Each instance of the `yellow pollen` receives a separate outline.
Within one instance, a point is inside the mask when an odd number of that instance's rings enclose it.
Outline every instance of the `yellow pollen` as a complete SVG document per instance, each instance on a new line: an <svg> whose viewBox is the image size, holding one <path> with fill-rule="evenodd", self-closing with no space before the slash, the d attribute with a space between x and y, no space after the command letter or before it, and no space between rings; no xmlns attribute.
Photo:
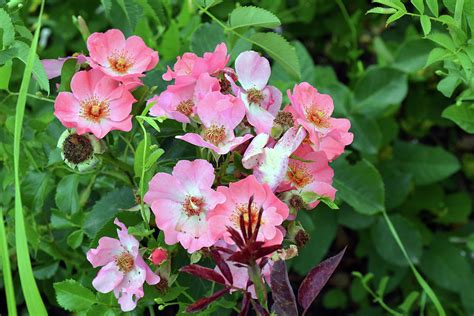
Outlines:
<svg viewBox="0 0 474 316"><path fill-rule="evenodd" d="M238 204L234 210L234 211L231 216L231 220L233 224L236 229L240 230L240 217L242 213L244 218L245 227L248 227L249 221L248 203L241 203L243 204ZM252 203L251 208L251 214L252 230L254 230L256 226L258 218L259 209L256 203ZM260 223L263 224L263 218Z"/></svg>
<svg viewBox="0 0 474 316"><path fill-rule="evenodd" d="M111 69L120 74L124 74L125 73L132 67L134 63L132 59L128 55L126 51L120 50L122 51L114 51L108 58L108 59Z"/></svg>
<svg viewBox="0 0 474 316"><path fill-rule="evenodd" d="M177 105L176 110L177 111L187 116L190 116L193 112L193 108L194 104L192 100L185 100L183 101L182 101Z"/></svg>
<svg viewBox="0 0 474 316"><path fill-rule="evenodd" d="M115 258L115 262L117 266L121 272L126 273L130 272L133 268L134 263L134 259L132 255L128 252L124 252Z"/></svg>
<svg viewBox="0 0 474 316"><path fill-rule="evenodd" d="M330 127L330 123L329 119L326 114L323 111L317 110L317 107L313 105L307 108L306 109L306 116L308 120L318 127L323 128L328 128Z"/></svg>
<svg viewBox="0 0 474 316"><path fill-rule="evenodd" d="M289 171L288 169L287 175L290 180L297 188L301 188L307 185L313 181L313 177L309 172L309 171L302 166L297 164L294 164L289 166Z"/></svg>
<svg viewBox="0 0 474 316"><path fill-rule="evenodd" d="M204 206L204 202L202 198L195 197L191 196L187 196L182 206L183 206L183 210L186 214L188 217L195 216L199 216L203 211Z"/></svg>
<svg viewBox="0 0 474 316"><path fill-rule="evenodd" d="M248 90L247 98L249 102L255 104L260 105L263 100L263 95L261 91L253 88Z"/></svg>
<svg viewBox="0 0 474 316"><path fill-rule="evenodd" d="M212 124L209 128L205 129L204 132L203 138L204 140L213 144L217 146L218 145L224 141L226 137L226 131L223 125L222 126L218 126L214 124Z"/></svg>
<svg viewBox="0 0 474 316"><path fill-rule="evenodd" d="M81 107L80 116L92 122L97 123L102 119L108 117L110 112L108 104L105 100L100 100L95 96L88 98L81 101Z"/></svg>

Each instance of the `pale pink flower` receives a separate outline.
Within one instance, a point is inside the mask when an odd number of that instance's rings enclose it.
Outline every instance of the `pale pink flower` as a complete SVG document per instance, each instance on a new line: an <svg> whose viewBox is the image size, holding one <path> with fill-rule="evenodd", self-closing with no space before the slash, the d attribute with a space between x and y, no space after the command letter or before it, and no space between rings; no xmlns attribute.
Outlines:
<svg viewBox="0 0 474 316"><path fill-rule="evenodd" d="M137 36L131 36L126 39L123 33L117 29L111 29L103 33L94 33L90 35L87 41L87 45L90 55L89 59L91 67L99 69L111 77L121 80L132 77L142 77L143 73L154 68L159 60L158 53L147 46L141 38Z"/></svg>
<svg viewBox="0 0 474 316"><path fill-rule="evenodd" d="M98 248L87 251L87 258L94 268L102 266L92 283L95 289L102 293L108 293L113 291L123 312L134 310L138 300L144 296L143 285L145 281L151 285L157 284L161 278L153 272L144 261L139 252L139 243L133 236L128 234L127 228L116 218L114 222L119 228L117 232L119 239L104 237L100 238Z"/></svg>
<svg viewBox="0 0 474 316"><path fill-rule="evenodd" d="M206 95L198 102L196 110L198 116L202 124L201 134L192 133L188 133L182 136L175 137L181 139L197 146L208 148L219 154L225 154L244 142L253 137L250 133L240 137L235 137L234 130L245 116L245 109L241 100L231 95L224 95L219 92L211 92Z"/></svg>
<svg viewBox="0 0 474 316"><path fill-rule="evenodd" d="M177 61L172 70L169 66L167 71L163 76L164 80L168 81L182 77L190 77L197 80L202 73L207 73L214 76L216 73L224 70L230 58L227 54L227 48L224 42L216 46L214 52L206 52L202 58L192 53L186 53L181 57L177 56Z"/></svg>
<svg viewBox="0 0 474 316"><path fill-rule="evenodd" d="M263 241L268 245L281 244L283 237L283 232L280 226L289 214L288 206L276 197L268 185L259 183L252 174L244 179L234 183L230 183L228 187L218 187L217 191L225 195L226 198L224 203L217 205L215 209L208 215L208 219L210 232L214 239L222 238L229 244L234 244L226 227L228 226L233 228L240 232L240 215L244 213L245 226L248 226L250 221L254 227L257 222L260 209L263 208L261 224L257 237L257 241ZM251 207L251 217L248 211L249 201L252 196L254 198Z"/></svg>
<svg viewBox="0 0 474 316"><path fill-rule="evenodd" d="M255 127L257 134L261 133L265 133L269 134L271 130L275 116L280 109L282 101L282 94L278 89L272 86L267 86L271 73L270 65L267 59L261 56L256 51L245 51L238 56L235 62L236 73L243 90L239 93L246 107L248 122Z"/></svg>
<svg viewBox="0 0 474 316"><path fill-rule="evenodd" d="M306 192L313 192L322 197L326 197L332 200L335 199L336 190L332 185L334 172L328 163L328 160L324 152L317 152L298 149L294 154L295 159L290 158L287 171L284 179L278 188L278 192L293 190L298 194ZM319 204L319 200L309 203L308 208L312 209Z"/></svg>
<svg viewBox="0 0 474 316"><path fill-rule="evenodd" d="M284 110L293 114L296 123L303 126L308 132L310 140L315 151L324 151L330 161L336 158L344 151L345 146L351 143L353 138L353 134L348 132L351 123L346 119L336 119L331 117L334 107L332 98L328 95L319 93L316 88L312 87L309 83L304 82L295 86L292 94L288 89L288 96L291 102L291 106L287 106Z"/></svg>
<svg viewBox="0 0 474 316"><path fill-rule="evenodd" d="M218 80L207 73L202 73L194 84L189 84L185 83L179 84L169 85L166 91L162 92L159 96L153 96L146 104L155 103L150 110L150 114L154 116L164 116L183 123L189 123L191 118L196 114L196 104L201 100L209 93L215 91L220 91L220 88Z"/></svg>
<svg viewBox="0 0 474 316"><path fill-rule="evenodd" d="M109 131L114 130L130 131L132 127L131 116L132 105L136 100L124 85L106 75L98 70L93 69L88 71L81 71L76 73L73 77L71 83L71 88L72 92L62 92L57 96L54 106L55 110L54 114L66 128L75 128L79 135L89 132L93 133L97 138L103 138Z"/></svg>
<svg viewBox="0 0 474 316"><path fill-rule="evenodd" d="M224 195L211 189L215 177L213 166L207 161L201 159L192 161L181 160L175 166L171 175L166 173L157 173L149 183L149 189L143 200L150 206L155 216L157 226L164 232L165 242L170 245L179 243L191 253L205 247L211 246L215 241L210 235L206 216L218 203L222 203L225 199Z"/></svg>
<svg viewBox="0 0 474 316"><path fill-rule="evenodd" d="M52 79L61 76L61 74L62 68L65 62L70 59L75 59L77 60L77 64L81 64L86 62L87 60L86 56L80 54L76 56L62 57L55 59L45 59L41 60L41 62L45 70L48 79Z"/></svg>
<svg viewBox="0 0 474 316"><path fill-rule="evenodd" d="M160 247L155 249L154 249L150 256L150 259L154 265L161 265L162 263L168 259L168 254L167 250Z"/></svg>
<svg viewBox="0 0 474 316"><path fill-rule="evenodd" d="M263 133L256 136L251 142L243 156L242 162L244 167L248 169L253 169L253 174L259 182L268 184L272 190L276 189L284 178L288 168L289 157L300 145L307 134L304 129L292 127L286 132L277 143L272 146L269 135Z"/></svg>

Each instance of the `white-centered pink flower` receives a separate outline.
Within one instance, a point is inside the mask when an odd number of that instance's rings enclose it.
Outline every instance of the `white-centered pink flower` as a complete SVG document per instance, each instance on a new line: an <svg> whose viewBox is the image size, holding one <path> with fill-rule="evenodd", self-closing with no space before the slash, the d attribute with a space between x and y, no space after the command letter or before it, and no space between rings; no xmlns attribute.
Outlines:
<svg viewBox="0 0 474 316"><path fill-rule="evenodd" d="M300 148L293 154L294 158L290 158L287 171L284 178L277 191L286 191L293 190L298 194L306 192L312 192L322 197L326 197L334 201L336 193L336 189L332 186L334 171L328 164L328 160L324 152L315 152L310 149L306 150ZM319 200L309 203L308 207L311 209L315 207L319 204Z"/></svg>
<svg viewBox="0 0 474 316"><path fill-rule="evenodd" d="M150 110L150 114L154 116L164 116L183 123L190 123L190 118L196 115L196 104L201 100L209 93L215 91L220 91L220 87L219 82L216 78L212 77L207 73L202 73L194 84L189 84L185 83L179 84L169 85L166 90L158 96L155 96L146 103L155 103Z"/></svg>
<svg viewBox="0 0 474 316"><path fill-rule="evenodd" d="M248 226L250 221L254 227L257 222L260 209L263 208L261 224L256 241L263 241L268 245L280 244L283 239L283 228L280 226L290 213L287 205L278 199L267 184L262 184L252 175L244 179L234 183L230 183L228 187L218 187L217 191L225 195L226 198L224 203L217 205L215 209L209 214L208 219L210 232L215 240L222 238L229 244L234 244L227 230L228 226L240 231L240 217L243 213L245 221L245 226ZM249 200L253 195L253 202L251 206L251 211L249 217Z"/></svg>
<svg viewBox="0 0 474 316"><path fill-rule="evenodd" d="M123 33L117 29L111 29L103 33L94 33L90 35L87 41L87 45L90 55L89 59L91 67L99 69L108 75L116 79L122 80L134 77L142 77L143 73L154 68L159 60L158 53L147 46L141 38L137 36L131 36L126 39Z"/></svg>
<svg viewBox="0 0 474 316"><path fill-rule="evenodd" d="M92 283L95 289L102 293L108 293L113 291L121 307L122 311L126 312L135 309L138 300L144 296L143 287L144 281L151 285L157 284L160 280L160 277L154 273L144 261L139 252L139 243L134 236L128 234L127 228L116 218L114 222L119 228L117 232L119 239L104 237L100 238L98 248L87 251L87 258L94 268L102 266Z"/></svg>
<svg viewBox="0 0 474 316"><path fill-rule="evenodd" d="M171 175L166 173L157 173L149 183L149 190L145 195L144 200L151 208L155 216L157 226L164 232L165 242L170 245L179 243L191 253L214 244L215 240L210 236L207 218L207 214L219 203L223 203L225 199L224 194L215 191L211 187L215 178L213 166L207 161L201 159L192 161L181 160L175 166Z"/></svg>
<svg viewBox="0 0 474 316"><path fill-rule="evenodd" d="M253 169L253 174L259 182L268 184L272 190L275 190L283 180L288 169L289 157L301 144L306 135L305 129L293 127L286 132L276 144L271 140L269 135L263 133L256 136L251 142L243 156L242 162L244 167L248 169Z"/></svg>
<svg viewBox="0 0 474 316"><path fill-rule="evenodd" d="M292 94L288 89L288 96L291 102L291 106L287 106L284 110L293 114L296 123L302 126L307 130L309 138L315 151L324 151L330 161L336 158L343 153L345 146L350 144L353 139L353 134L348 132L350 125L350 121L346 119L337 119L331 117L334 107L332 98L328 95L319 93L316 88L312 87L309 83L304 82L294 86Z"/></svg>
<svg viewBox="0 0 474 316"><path fill-rule="evenodd" d="M224 95L219 92L212 92L205 95L198 103L196 107L196 111L202 125L200 134L192 133L188 133L182 136L175 137L181 139L194 145L211 149L218 154L225 154L254 136L248 134L239 137L235 137L234 130L245 116L245 108L241 100L231 95Z"/></svg>
<svg viewBox="0 0 474 316"><path fill-rule="evenodd" d="M71 88L72 92L62 92L57 96L54 106L55 109L54 114L66 128L75 128L79 135L89 132L93 133L97 138L103 138L109 131L113 130L130 131L132 127L131 116L132 105L136 100L124 85L106 75L102 72L98 70L93 69L88 71L81 71L76 73L73 77L71 83Z"/></svg>
<svg viewBox="0 0 474 316"><path fill-rule="evenodd" d="M243 90L239 93L246 107L248 122L255 127L257 134L261 133L265 133L269 134L271 130L275 116L280 109L282 101L282 93L276 88L272 86L267 86L271 73L271 68L268 60L255 51L245 51L238 56L235 62L236 73Z"/></svg>

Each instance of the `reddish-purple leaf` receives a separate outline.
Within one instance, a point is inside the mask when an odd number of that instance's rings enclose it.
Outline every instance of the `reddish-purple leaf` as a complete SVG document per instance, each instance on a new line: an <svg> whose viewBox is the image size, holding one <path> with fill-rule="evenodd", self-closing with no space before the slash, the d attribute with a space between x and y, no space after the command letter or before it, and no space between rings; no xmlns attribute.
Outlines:
<svg viewBox="0 0 474 316"><path fill-rule="evenodd" d="M263 247L254 252L253 257L256 260L260 258L264 257L278 250L283 246L280 245L275 245L271 246Z"/></svg>
<svg viewBox="0 0 474 316"><path fill-rule="evenodd" d="M327 259L322 262L317 266L311 270L301 284L298 293L298 302L305 309L303 316L314 300L318 295L329 279L334 272L336 268L339 264L345 252L346 248L345 248L336 255Z"/></svg>
<svg viewBox="0 0 474 316"><path fill-rule="evenodd" d="M230 284L233 284L233 277L230 268L227 263L222 257L217 250L212 249L211 252L211 256L214 261L218 267L224 277L228 280Z"/></svg>
<svg viewBox="0 0 474 316"><path fill-rule="evenodd" d="M216 282L221 284L225 284L225 280L224 279L220 274L213 270L208 268L193 264L182 267L180 270L181 271L207 280Z"/></svg>
<svg viewBox="0 0 474 316"><path fill-rule="evenodd" d="M200 311L207 307L210 304L229 292L229 289L222 289L222 290L215 292L212 296L208 297L205 297L200 299L186 308L186 312L191 313Z"/></svg>
<svg viewBox="0 0 474 316"><path fill-rule="evenodd" d="M238 231L231 227L227 226L227 230L231 236L230 236L232 240L236 243L237 246L241 249L245 247L245 243Z"/></svg>
<svg viewBox="0 0 474 316"><path fill-rule="evenodd" d="M262 307L258 301L254 301L254 303L253 305L258 314L258 315L269 316L270 314Z"/></svg>
<svg viewBox="0 0 474 316"><path fill-rule="evenodd" d="M283 260L279 260L274 263L271 274L271 285L272 295L274 302L272 309L277 315L297 316L298 312L295 295L294 294L289 281L285 261Z"/></svg>
<svg viewBox="0 0 474 316"><path fill-rule="evenodd" d="M251 297L249 292L246 292L243 297L241 310L239 314L239 316L245 316L248 314L250 303Z"/></svg>
<svg viewBox="0 0 474 316"><path fill-rule="evenodd" d="M252 231L253 226L252 219L253 218L252 213L252 205L254 200L254 196L252 195L249 200L248 205L248 229L247 236L248 234L248 239L251 239L252 237L253 232ZM242 219L243 218L243 214L241 214Z"/></svg>

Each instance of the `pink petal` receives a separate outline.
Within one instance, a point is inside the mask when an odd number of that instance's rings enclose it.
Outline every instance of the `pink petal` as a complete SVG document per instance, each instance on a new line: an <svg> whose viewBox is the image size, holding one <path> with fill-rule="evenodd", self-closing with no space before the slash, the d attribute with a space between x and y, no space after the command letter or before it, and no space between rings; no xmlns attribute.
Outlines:
<svg viewBox="0 0 474 316"><path fill-rule="evenodd" d="M262 133L254 137L252 141L247 148L244 154L242 159L242 163L245 168L250 169L256 167L260 159L260 157L263 153L263 149L268 142L270 137L268 134Z"/></svg>
<svg viewBox="0 0 474 316"><path fill-rule="evenodd" d="M77 121L80 109L80 104L73 94L69 92L60 92L56 98L54 105L54 114L61 122L65 127L74 127Z"/></svg>
<svg viewBox="0 0 474 316"><path fill-rule="evenodd" d="M266 85L270 77L271 71L270 65L267 59L260 56L258 52L252 51L247 51L240 54L237 58L235 62L235 67L237 75L242 86L246 90L253 89L262 90Z"/></svg>
<svg viewBox="0 0 474 316"><path fill-rule="evenodd" d="M119 98L111 100L109 103L109 107L110 111L109 118L114 121L122 121L127 118L130 114L132 110L132 104L137 101L130 92L121 87L116 90L121 90L122 94Z"/></svg>
<svg viewBox="0 0 474 316"><path fill-rule="evenodd" d="M87 253L87 258L94 268L99 266L103 266L110 262L112 262L115 260L115 256L121 253L123 250L122 246L119 240L113 238L107 237L103 237L99 239L99 246L95 249L90 249Z"/></svg>
<svg viewBox="0 0 474 316"><path fill-rule="evenodd" d="M174 168L172 175L180 180L187 189L188 192L197 191L201 188L210 188L214 181L214 167L207 161L202 159L198 159L193 161L182 160L177 163Z"/></svg>
<svg viewBox="0 0 474 316"><path fill-rule="evenodd" d="M111 262L101 268L96 277L92 282L93 285L96 290L102 293L106 293L110 292L122 282L123 278L123 273L119 271L117 266L116 266L115 262Z"/></svg>
<svg viewBox="0 0 474 316"><path fill-rule="evenodd" d="M270 134L273 124L274 116L265 110L265 109L258 105L250 104L247 113L247 118L249 123L254 126L257 134L263 133Z"/></svg>
<svg viewBox="0 0 474 316"><path fill-rule="evenodd" d="M181 182L177 179L171 175L166 173L157 173L152 179L149 183L149 191L145 194L144 199L145 202L150 205L155 201L159 199L165 199L174 201L181 204L186 196L186 192L183 190Z"/></svg>
<svg viewBox="0 0 474 316"><path fill-rule="evenodd" d="M121 229L117 229L117 233L119 237L120 242L125 249L126 250L133 256L136 257L138 253L139 244L136 238L128 233L128 230L124 224L122 223L116 218L113 223Z"/></svg>

